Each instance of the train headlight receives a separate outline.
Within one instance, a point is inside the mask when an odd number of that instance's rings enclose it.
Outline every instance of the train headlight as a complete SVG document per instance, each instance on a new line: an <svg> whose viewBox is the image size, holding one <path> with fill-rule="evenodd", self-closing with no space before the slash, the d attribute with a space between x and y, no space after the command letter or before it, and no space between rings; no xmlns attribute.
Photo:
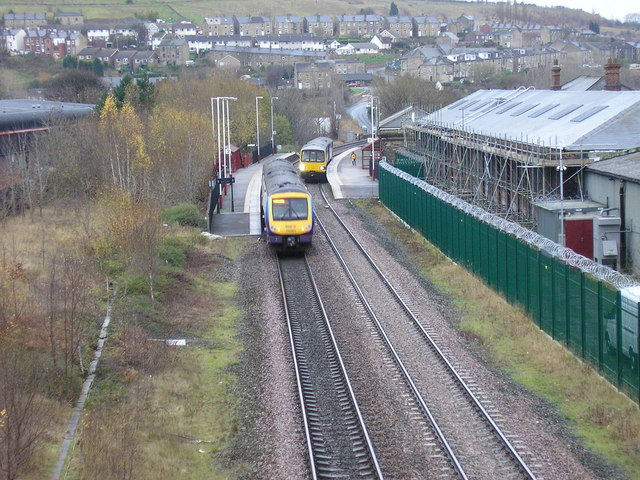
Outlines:
<svg viewBox="0 0 640 480"><path fill-rule="evenodd" d="M313 225L309 224L301 227L301 230L304 232L309 232L311 230L312 226Z"/></svg>
<svg viewBox="0 0 640 480"><path fill-rule="evenodd" d="M278 233L280 229L278 229L280 228L274 225L271 225L270 228L273 233Z"/></svg>
<svg viewBox="0 0 640 480"><path fill-rule="evenodd" d="M322 165L320 167L321 172L322 171L326 170L326 166Z"/></svg>
<svg viewBox="0 0 640 480"><path fill-rule="evenodd" d="M303 163L299 163L299 171L305 171L306 167L307 166Z"/></svg>

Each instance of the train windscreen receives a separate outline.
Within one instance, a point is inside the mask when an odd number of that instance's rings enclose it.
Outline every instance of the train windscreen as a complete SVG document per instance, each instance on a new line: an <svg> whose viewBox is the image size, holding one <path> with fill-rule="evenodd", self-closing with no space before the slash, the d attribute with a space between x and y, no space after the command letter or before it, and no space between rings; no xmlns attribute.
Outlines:
<svg viewBox="0 0 640 480"><path fill-rule="evenodd" d="M308 218L308 204L306 198L284 198L282 199L273 199L272 204L272 213L273 219L278 221L297 220L302 220Z"/></svg>
<svg viewBox="0 0 640 480"><path fill-rule="evenodd" d="M320 150L304 150L302 153L302 157L301 162L325 162L324 156L324 152Z"/></svg>

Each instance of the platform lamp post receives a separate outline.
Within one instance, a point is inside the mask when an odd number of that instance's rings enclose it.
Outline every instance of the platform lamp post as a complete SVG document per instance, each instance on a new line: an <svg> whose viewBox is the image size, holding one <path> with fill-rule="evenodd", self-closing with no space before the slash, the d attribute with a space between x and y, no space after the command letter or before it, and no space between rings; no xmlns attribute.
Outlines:
<svg viewBox="0 0 640 480"><path fill-rule="evenodd" d="M260 143L259 122L259 113L258 100L264 98L261 96L256 96L256 123L257 145L257 159L259 163L261 159L260 154Z"/></svg>
<svg viewBox="0 0 640 480"><path fill-rule="evenodd" d="M222 179L226 179L227 175L231 173L230 126L229 100L237 100L237 97L211 97L212 134L217 141L218 185L221 185ZM231 185L232 193L232 212L234 208L233 203L233 185ZM224 183L224 192L226 196L227 183ZM215 116L214 115L214 100L216 101ZM218 203L218 213L220 207Z"/></svg>
<svg viewBox="0 0 640 480"><path fill-rule="evenodd" d="M376 126L374 114L378 112L374 112L375 108L375 100L377 100L377 97L370 95L364 95L364 97L369 97L370 101L371 119L371 136L372 148L371 165L372 169L371 171L372 176L375 168L375 148L376 130Z"/></svg>
<svg viewBox="0 0 640 480"><path fill-rule="evenodd" d="M273 101L279 98L277 97L271 97L270 100L271 125L271 136L272 154L276 152L275 150L274 137L275 133L274 128L274 122Z"/></svg>

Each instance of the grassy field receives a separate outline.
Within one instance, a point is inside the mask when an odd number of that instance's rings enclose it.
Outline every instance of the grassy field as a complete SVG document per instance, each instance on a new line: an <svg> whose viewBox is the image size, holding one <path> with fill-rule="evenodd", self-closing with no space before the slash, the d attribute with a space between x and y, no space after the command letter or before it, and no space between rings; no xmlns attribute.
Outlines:
<svg viewBox="0 0 640 480"><path fill-rule="evenodd" d="M141 480L168 479L215 479L238 478L244 465L224 466L218 457L225 449L237 430L236 409L237 402L232 392L236 381L232 368L238 361L242 346L236 336L238 323L242 313L235 305L236 285L224 278L217 278L215 272L223 268L221 259L231 262L242 251L245 239L196 240L190 239L191 251L184 268L175 273L174 283L164 296L162 304L151 309L144 298L123 298L114 313L112 337L85 413L84 427L79 436L79 444L68 466L68 479L94 478L93 464L98 461L103 469L118 470L122 465L115 457L130 454L133 477ZM163 367L149 376L142 368L122 367L126 344L122 338L133 318L147 331L161 338L188 338L188 347L161 354L155 361ZM193 233L185 229L186 238L193 237Z"/></svg>
<svg viewBox="0 0 640 480"><path fill-rule="evenodd" d="M52 15L57 11L72 11L81 12L86 19L110 19L133 18L137 14L156 12L160 18L170 21L186 19L201 22L205 16L238 15L263 15L271 17L277 15L309 15L320 14L329 15L358 14L362 8L370 8L379 15L388 15L391 2L379 0L364 1L360 0L327 0L320 2L316 0L287 0L277 3L270 0L236 0L232 2L217 0L179 0L168 2L149 0L133 0L130 4L123 0L106 0L89 2L58 0L24 1L19 2L0 0L0 12L7 13L10 9L16 12L45 12ZM410 2L395 2L401 15L419 15L442 16L453 18L466 14L483 17L485 12L492 11L493 7L472 3L415 0Z"/></svg>
<svg viewBox="0 0 640 480"><path fill-rule="evenodd" d="M618 391L606 381L538 328L521 310L510 305L500 296L462 268L449 260L419 235L401 224L379 201L361 201L357 204L379 218L386 228L408 248L411 262L417 265L423 275L444 293L452 298L459 313L459 328L473 336L493 362L508 373L517 382L548 400L568 422L587 447L629 472L630 478L640 478L640 412L637 405Z"/></svg>

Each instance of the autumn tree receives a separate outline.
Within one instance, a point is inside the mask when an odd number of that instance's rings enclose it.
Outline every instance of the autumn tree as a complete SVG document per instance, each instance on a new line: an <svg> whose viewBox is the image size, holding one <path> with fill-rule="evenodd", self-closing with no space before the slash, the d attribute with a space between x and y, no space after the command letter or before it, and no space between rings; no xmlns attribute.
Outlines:
<svg viewBox="0 0 640 480"><path fill-rule="evenodd" d="M130 196L149 198L149 175L152 165L152 161L146 150L143 132L143 124L131 105L126 102L118 109L114 98L109 95L100 114L100 126L104 136L105 143L102 148L102 154L105 165L110 173L113 185Z"/></svg>
<svg viewBox="0 0 640 480"><path fill-rule="evenodd" d="M155 278L157 271L158 254L160 234L160 213L153 203L138 199L117 188L113 187L103 194L99 202L99 206L106 220L105 228L102 235L96 242L93 248L97 256L109 263L118 262L120 266L120 273L129 273L136 277L142 276L147 282L149 296L154 300L155 294ZM120 287L125 295L128 287L125 277L124 282Z"/></svg>
<svg viewBox="0 0 640 480"><path fill-rule="evenodd" d="M149 120L149 151L151 156L158 159L152 173L152 197L162 205L169 205L183 202L198 203L202 188L212 173L213 164L211 122L208 112L189 111L177 107L161 105L155 108Z"/></svg>

